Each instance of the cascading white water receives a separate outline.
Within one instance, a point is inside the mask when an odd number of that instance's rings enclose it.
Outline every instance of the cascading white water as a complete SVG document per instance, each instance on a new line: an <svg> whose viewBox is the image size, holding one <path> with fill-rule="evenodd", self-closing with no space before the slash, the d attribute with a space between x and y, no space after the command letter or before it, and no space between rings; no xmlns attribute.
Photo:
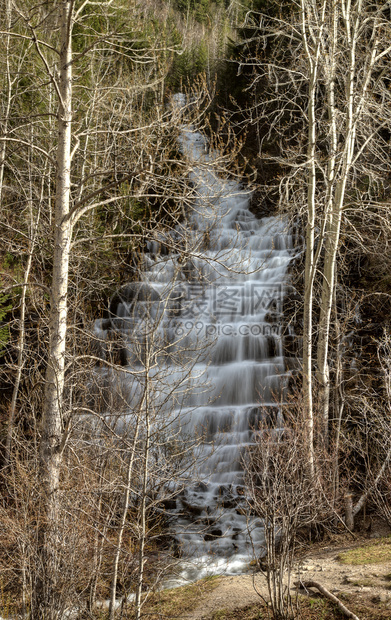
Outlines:
<svg viewBox="0 0 391 620"><path fill-rule="evenodd" d="M182 555L198 565L193 573L190 564L182 566L182 577L199 577L208 572L238 572L244 570L254 551L258 552L262 541L262 524L248 513L242 465L243 450L253 442L254 433L261 422L268 420L275 425L279 423L279 404L284 400L287 383L280 332L280 320L287 266L292 258L292 242L284 221L274 216L259 220L249 211L250 195L235 182L215 175L211 164L216 155L207 152L207 143L203 136L189 128L184 128L181 137L182 149L192 163L191 180L197 197L185 225L193 243L182 242L184 252L160 255L151 243L138 284L132 284L116 311L117 323L124 334L132 332L128 348L128 365L137 367L153 320L159 334L158 369L149 371L153 379L164 368L165 381L173 387L169 397L167 387L157 388L167 416L184 436L194 438L196 461L172 508L174 530ZM135 333L139 334L139 349L134 351ZM182 233L178 231L175 245L180 246ZM138 388L133 386L130 391L134 399Z"/></svg>

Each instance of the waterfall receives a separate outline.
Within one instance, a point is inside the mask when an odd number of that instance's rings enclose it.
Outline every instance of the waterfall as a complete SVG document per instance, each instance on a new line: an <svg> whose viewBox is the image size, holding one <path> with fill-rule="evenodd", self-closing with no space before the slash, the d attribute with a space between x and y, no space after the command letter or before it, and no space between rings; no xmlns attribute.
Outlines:
<svg viewBox="0 0 391 620"><path fill-rule="evenodd" d="M284 363L281 332L282 306L287 267L292 258L292 240L285 221L278 217L256 218L250 211L250 194L234 180L220 177L214 170L215 153L209 152L205 138L190 127L182 130L181 147L191 163L191 180L195 198L191 211L165 245L178 248L163 255L159 250L165 242L163 232L158 242L150 242L140 273L139 282L130 284L121 291L115 312L115 323L127 342L127 363L129 368L143 369L142 361L154 349L153 360L148 375L154 386L154 398L158 400L171 436L193 442L191 453L195 460L189 472L184 468L183 484L173 496L170 506L174 531L182 556L190 561L181 568L183 577L199 577L208 572L239 572L244 570L253 554L259 552L262 542L262 524L248 513L242 463L243 450L254 441L254 432L265 420L278 427L281 422L280 406L286 396L288 374ZM145 386L142 370L129 387L129 402L133 403Z"/></svg>

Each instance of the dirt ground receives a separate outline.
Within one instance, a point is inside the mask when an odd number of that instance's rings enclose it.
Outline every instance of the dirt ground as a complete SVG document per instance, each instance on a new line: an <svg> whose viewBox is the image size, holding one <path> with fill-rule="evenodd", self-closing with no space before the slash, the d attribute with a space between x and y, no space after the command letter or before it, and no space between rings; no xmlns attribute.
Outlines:
<svg viewBox="0 0 391 620"><path fill-rule="evenodd" d="M374 532L370 535L357 535L355 540L349 539L345 536L328 544L320 545L304 555L296 564L292 582L308 580L314 580L319 582L337 597L349 595L364 598L374 604L389 608L391 617L391 563L377 563L355 565L343 564L338 560L339 554L372 542L387 532ZM260 598L255 589L267 600L268 596L265 576L260 573L253 575L249 574L223 577L218 586L204 597L196 609L184 617L190 620L210 619L214 613L220 610L232 611L246 607L251 604L259 602ZM306 594L305 590L300 590L301 594ZM310 595L317 593L315 588Z"/></svg>

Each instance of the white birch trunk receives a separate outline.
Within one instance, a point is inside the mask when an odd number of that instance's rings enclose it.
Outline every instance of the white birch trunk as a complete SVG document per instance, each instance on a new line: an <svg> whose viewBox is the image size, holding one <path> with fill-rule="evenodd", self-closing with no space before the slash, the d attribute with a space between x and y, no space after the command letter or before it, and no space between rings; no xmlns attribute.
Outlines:
<svg viewBox="0 0 391 620"><path fill-rule="evenodd" d="M34 616L48 620L55 617L57 604L55 591L56 571L60 570L56 560L58 549L59 485L62 456L62 414L65 378L65 358L67 323L67 301L69 260L71 239L71 225L67 217L70 206L72 91L72 71L71 24L73 3L69 0L62 0L60 7L60 19L61 41L60 58L58 130L55 218L54 256L51 293L51 303L49 333L49 347L46 377L40 449L40 466L43 496L43 510L44 518L39 536L41 568L42 572L37 585L37 608Z"/></svg>
<svg viewBox="0 0 391 620"><path fill-rule="evenodd" d="M149 463L151 432L150 402L150 396L149 392L150 388L149 381L150 383L151 350L149 341L149 334L146 333L145 340L145 374L144 401L142 411L144 414L144 442L142 458L142 468L143 466L140 514L138 568L138 574L135 599L135 620L141 620L142 604L142 592L144 579L145 547L147 532L146 507L147 491L147 487L149 475Z"/></svg>
<svg viewBox="0 0 391 620"><path fill-rule="evenodd" d="M319 325L319 334L317 354L320 412L322 417L324 441L328 445L329 421L330 383L329 360L329 348L331 324L331 315L336 277L337 258L340 240L341 223L347 185L353 162L356 143L356 128L365 100L377 53L378 42L375 38L359 93L357 85L357 69L358 63L356 51L360 30L362 26L362 0L358 0L353 16L350 12L351 8L350 3L341 2L344 27L345 31L343 40L347 43L349 51L349 69L346 88L347 95L345 133L345 145L341 155L340 170L336 184L334 197L332 201L330 218L326 238ZM333 144L337 142L334 136L336 112L335 105L329 105L329 111L332 116L332 121L331 125ZM325 86L333 95L333 81Z"/></svg>
<svg viewBox="0 0 391 620"><path fill-rule="evenodd" d="M301 18L303 43L310 69L310 74L308 112L308 144L307 148L308 176L307 205L306 242L304 288L303 350L303 392L305 412L305 420L307 435L308 457L309 468L312 475L314 474L314 422L313 399L312 361L313 333L313 290L316 265L315 249L316 185L316 122L315 113L316 91L321 41L324 20L325 2L322 8L321 20L317 36L315 54L310 50L307 30L310 17L308 13L308 7L305 0L301 0Z"/></svg>
<svg viewBox="0 0 391 620"><path fill-rule="evenodd" d="M5 34L6 60L6 69L5 73L6 89L5 87L6 93L5 107L2 114L3 120L1 132L5 138L8 134L9 118L11 108L12 96L12 80L10 62L10 34ZM4 176L6 152L6 140L2 140L0 143L0 206L2 203ZM6 0L5 29L7 33L10 31L11 25L11 4L10 0Z"/></svg>
<svg viewBox="0 0 391 620"><path fill-rule="evenodd" d="M110 593L109 620L114 620L116 608L116 598L119 562L128 511L132 478L135 458L140 426L140 420L141 410L137 418L136 427L134 432L134 436L130 450L129 460L127 469L126 484L121 519L118 531L116 550L114 556L112 578ZM142 410L146 397L146 391L148 388L148 383L146 383L142 400L139 408Z"/></svg>
<svg viewBox="0 0 391 620"><path fill-rule="evenodd" d="M333 212L335 185L335 174L337 162L337 149L338 145L337 132L337 114L335 98L336 60L338 45L338 28L339 8L336 2L332 8L330 28L331 42L330 49L324 51L325 75L325 85L327 96L328 119L330 124L329 133L330 148L329 159L327 163L326 194L324 219L326 247L325 251L327 260L328 245L333 224ZM319 392L319 408L322 418L323 440L324 444L328 445L329 396L330 386L328 361L320 353L324 343L323 334L323 324L321 318L319 328L317 355L317 376ZM327 278L324 273L324 284Z"/></svg>

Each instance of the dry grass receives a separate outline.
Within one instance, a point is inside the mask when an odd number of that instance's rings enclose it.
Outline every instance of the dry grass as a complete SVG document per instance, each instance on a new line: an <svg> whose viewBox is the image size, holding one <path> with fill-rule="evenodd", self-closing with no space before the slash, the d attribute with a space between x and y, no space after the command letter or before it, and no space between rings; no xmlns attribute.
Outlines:
<svg viewBox="0 0 391 620"><path fill-rule="evenodd" d="M299 609L296 618L302 620L346 620L346 617L330 602L320 597L313 598L301 597L299 601ZM390 620L390 609L379 605L375 605L369 600L365 600L355 597L347 595L343 597L345 605L355 613L356 613L361 620ZM220 610L214 613L210 620L271 620L270 611L261 603L258 605L252 605L243 609L231 610Z"/></svg>
<svg viewBox="0 0 391 620"><path fill-rule="evenodd" d="M349 550L338 555L338 561L344 564L356 565L369 564L381 564L391 562L391 537L379 539L367 545Z"/></svg>
<svg viewBox="0 0 391 620"><path fill-rule="evenodd" d="M220 576L212 576L188 585L174 589L164 590L153 595L148 602L143 611L149 620L159 620L162 618L172 618L181 617L185 614L195 609L206 595L213 591L221 582Z"/></svg>

